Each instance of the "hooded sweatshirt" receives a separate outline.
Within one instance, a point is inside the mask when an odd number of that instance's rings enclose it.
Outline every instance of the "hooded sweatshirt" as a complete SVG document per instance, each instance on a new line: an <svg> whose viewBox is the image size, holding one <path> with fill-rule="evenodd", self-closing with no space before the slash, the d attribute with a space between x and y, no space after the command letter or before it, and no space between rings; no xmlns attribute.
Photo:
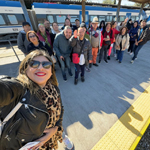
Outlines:
<svg viewBox="0 0 150 150"><path fill-rule="evenodd" d="M31 43L27 40L26 36L26 32L23 30L19 32L17 39L17 44L19 49L25 54L29 53L27 51L27 46Z"/></svg>

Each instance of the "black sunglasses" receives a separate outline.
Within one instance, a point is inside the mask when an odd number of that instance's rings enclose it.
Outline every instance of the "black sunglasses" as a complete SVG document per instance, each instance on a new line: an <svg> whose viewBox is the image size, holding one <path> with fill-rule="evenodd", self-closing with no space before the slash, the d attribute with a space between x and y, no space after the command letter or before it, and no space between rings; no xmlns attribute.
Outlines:
<svg viewBox="0 0 150 150"><path fill-rule="evenodd" d="M52 66L52 62L46 61L41 62L39 61L33 60L29 62L30 67L34 68L38 68L40 65L41 63L43 67L43 68L48 69Z"/></svg>
<svg viewBox="0 0 150 150"><path fill-rule="evenodd" d="M29 38L33 38L37 36L33 35L31 36L29 36Z"/></svg>

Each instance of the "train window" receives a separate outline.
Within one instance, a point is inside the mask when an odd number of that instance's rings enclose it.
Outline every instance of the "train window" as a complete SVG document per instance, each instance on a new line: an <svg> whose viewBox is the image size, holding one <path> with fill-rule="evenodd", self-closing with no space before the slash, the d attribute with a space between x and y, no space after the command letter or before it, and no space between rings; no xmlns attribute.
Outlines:
<svg viewBox="0 0 150 150"><path fill-rule="evenodd" d="M60 15L58 16L56 16L57 22L58 23L64 23L66 18L66 16L62 15L64 16Z"/></svg>
<svg viewBox="0 0 150 150"><path fill-rule="evenodd" d="M131 16L132 21L135 21L136 17L135 16Z"/></svg>
<svg viewBox="0 0 150 150"><path fill-rule="evenodd" d="M139 16L136 16L136 21L140 20L139 19Z"/></svg>
<svg viewBox="0 0 150 150"><path fill-rule="evenodd" d="M78 17L80 16L69 16L72 18L70 19L71 23L75 23L75 20L80 18Z"/></svg>
<svg viewBox="0 0 150 150"><path fill-rule="evenodd" d="M98 16L90 16L90 21L93 21L93 18Z"/></svg>
<svg viewBox="0 0 150 150"><path fill-rule="evenodd" d="M11 24L18 24L18 23L17 19L15 15L7 15L9 20Z"/></svg>
<svg viewBox="0 0 150 150"><path fill-rule="evenodd" d="M36 16L39 24L40 23L44 23L44 22L46 19L46 14L38 14Z"/></svg>
<svg viewBox="0 0 150 150"><path fill-rule="evenodd" d="M51 24L52 22L53 24L54 20L52 15L48 15L47 18Z"/></svg>
<svg viewBox="0 0 150 150"><path fill-rule="evenodd" d="M99 16L99 21L100 23L103 19L105 22L105 16Z"/></svg>
<svg viewBox="0 0 150 150"><path fill-rule="evenodd" d="M121 22L125 20L125 16L119 16L119 22Z"/></svg>
<svg viewBox="0 0 150 150"><path fill-rule="evenodd" d="M22 22L26 21L25 20L24 16L21 14L15 14L16 17L19 23L18 24L22 25Z"/></svg>
<svg viewBox="0 0 150 150"><path fill-rule="evenodd" d="M0 25L5 25L6 24L1 14L0 16Z"/></svg>
<svg viewBox="0 0 150 150"><path fill-rule="evenodd" d="M113 16L106 16L106 18L107 22L111 22L113 20Z"/></svg>

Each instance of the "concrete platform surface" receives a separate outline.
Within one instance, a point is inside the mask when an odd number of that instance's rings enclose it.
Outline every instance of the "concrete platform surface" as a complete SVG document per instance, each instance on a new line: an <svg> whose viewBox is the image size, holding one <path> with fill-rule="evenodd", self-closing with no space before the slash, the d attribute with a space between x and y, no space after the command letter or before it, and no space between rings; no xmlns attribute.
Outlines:
<svg viewBox="0 0 150 150"><path fill-rule="evenodd" d="M149 61L150 55L149 49L150 45L149 41L140 51L137 59L134 64L130 64L131 56L125 52L123 60L120 65L113 56L107 65L103 60L98 67L93 66L90 73L86 72L85 77L85 82L83 83L79 80L78 85L74 86L74 78L67 74L68 80L66 83L62 80L61 70L57 64L56 69L56 74L58 79L61 92L62 99L65 111L64 113L63 124L65 131L73 142L75 150L91 150L94 146L105 134L122 115L150 84L150 65ZM19 63L12 50L7 44L0 45L0 75L17 76L18 67ZM23 54L17 48L16 43L14 43L14 46L18 55L21 61L24 57ZM65 149L63 144L59 144L59 150L63 150ZM74 73L74 66L72 63L72 70Z"/></svg>

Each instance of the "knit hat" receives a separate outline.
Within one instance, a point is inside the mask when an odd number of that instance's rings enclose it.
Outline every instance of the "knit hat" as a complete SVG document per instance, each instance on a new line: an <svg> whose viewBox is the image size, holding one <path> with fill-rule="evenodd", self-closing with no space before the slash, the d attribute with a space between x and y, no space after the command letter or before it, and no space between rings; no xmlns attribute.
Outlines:
<svg viewBox="0 0 150 150"><path fill-rule="evenodd" d="M41 25L45 27L44 24L40 23L39 25L38 23L38 27Z"/></svg>

